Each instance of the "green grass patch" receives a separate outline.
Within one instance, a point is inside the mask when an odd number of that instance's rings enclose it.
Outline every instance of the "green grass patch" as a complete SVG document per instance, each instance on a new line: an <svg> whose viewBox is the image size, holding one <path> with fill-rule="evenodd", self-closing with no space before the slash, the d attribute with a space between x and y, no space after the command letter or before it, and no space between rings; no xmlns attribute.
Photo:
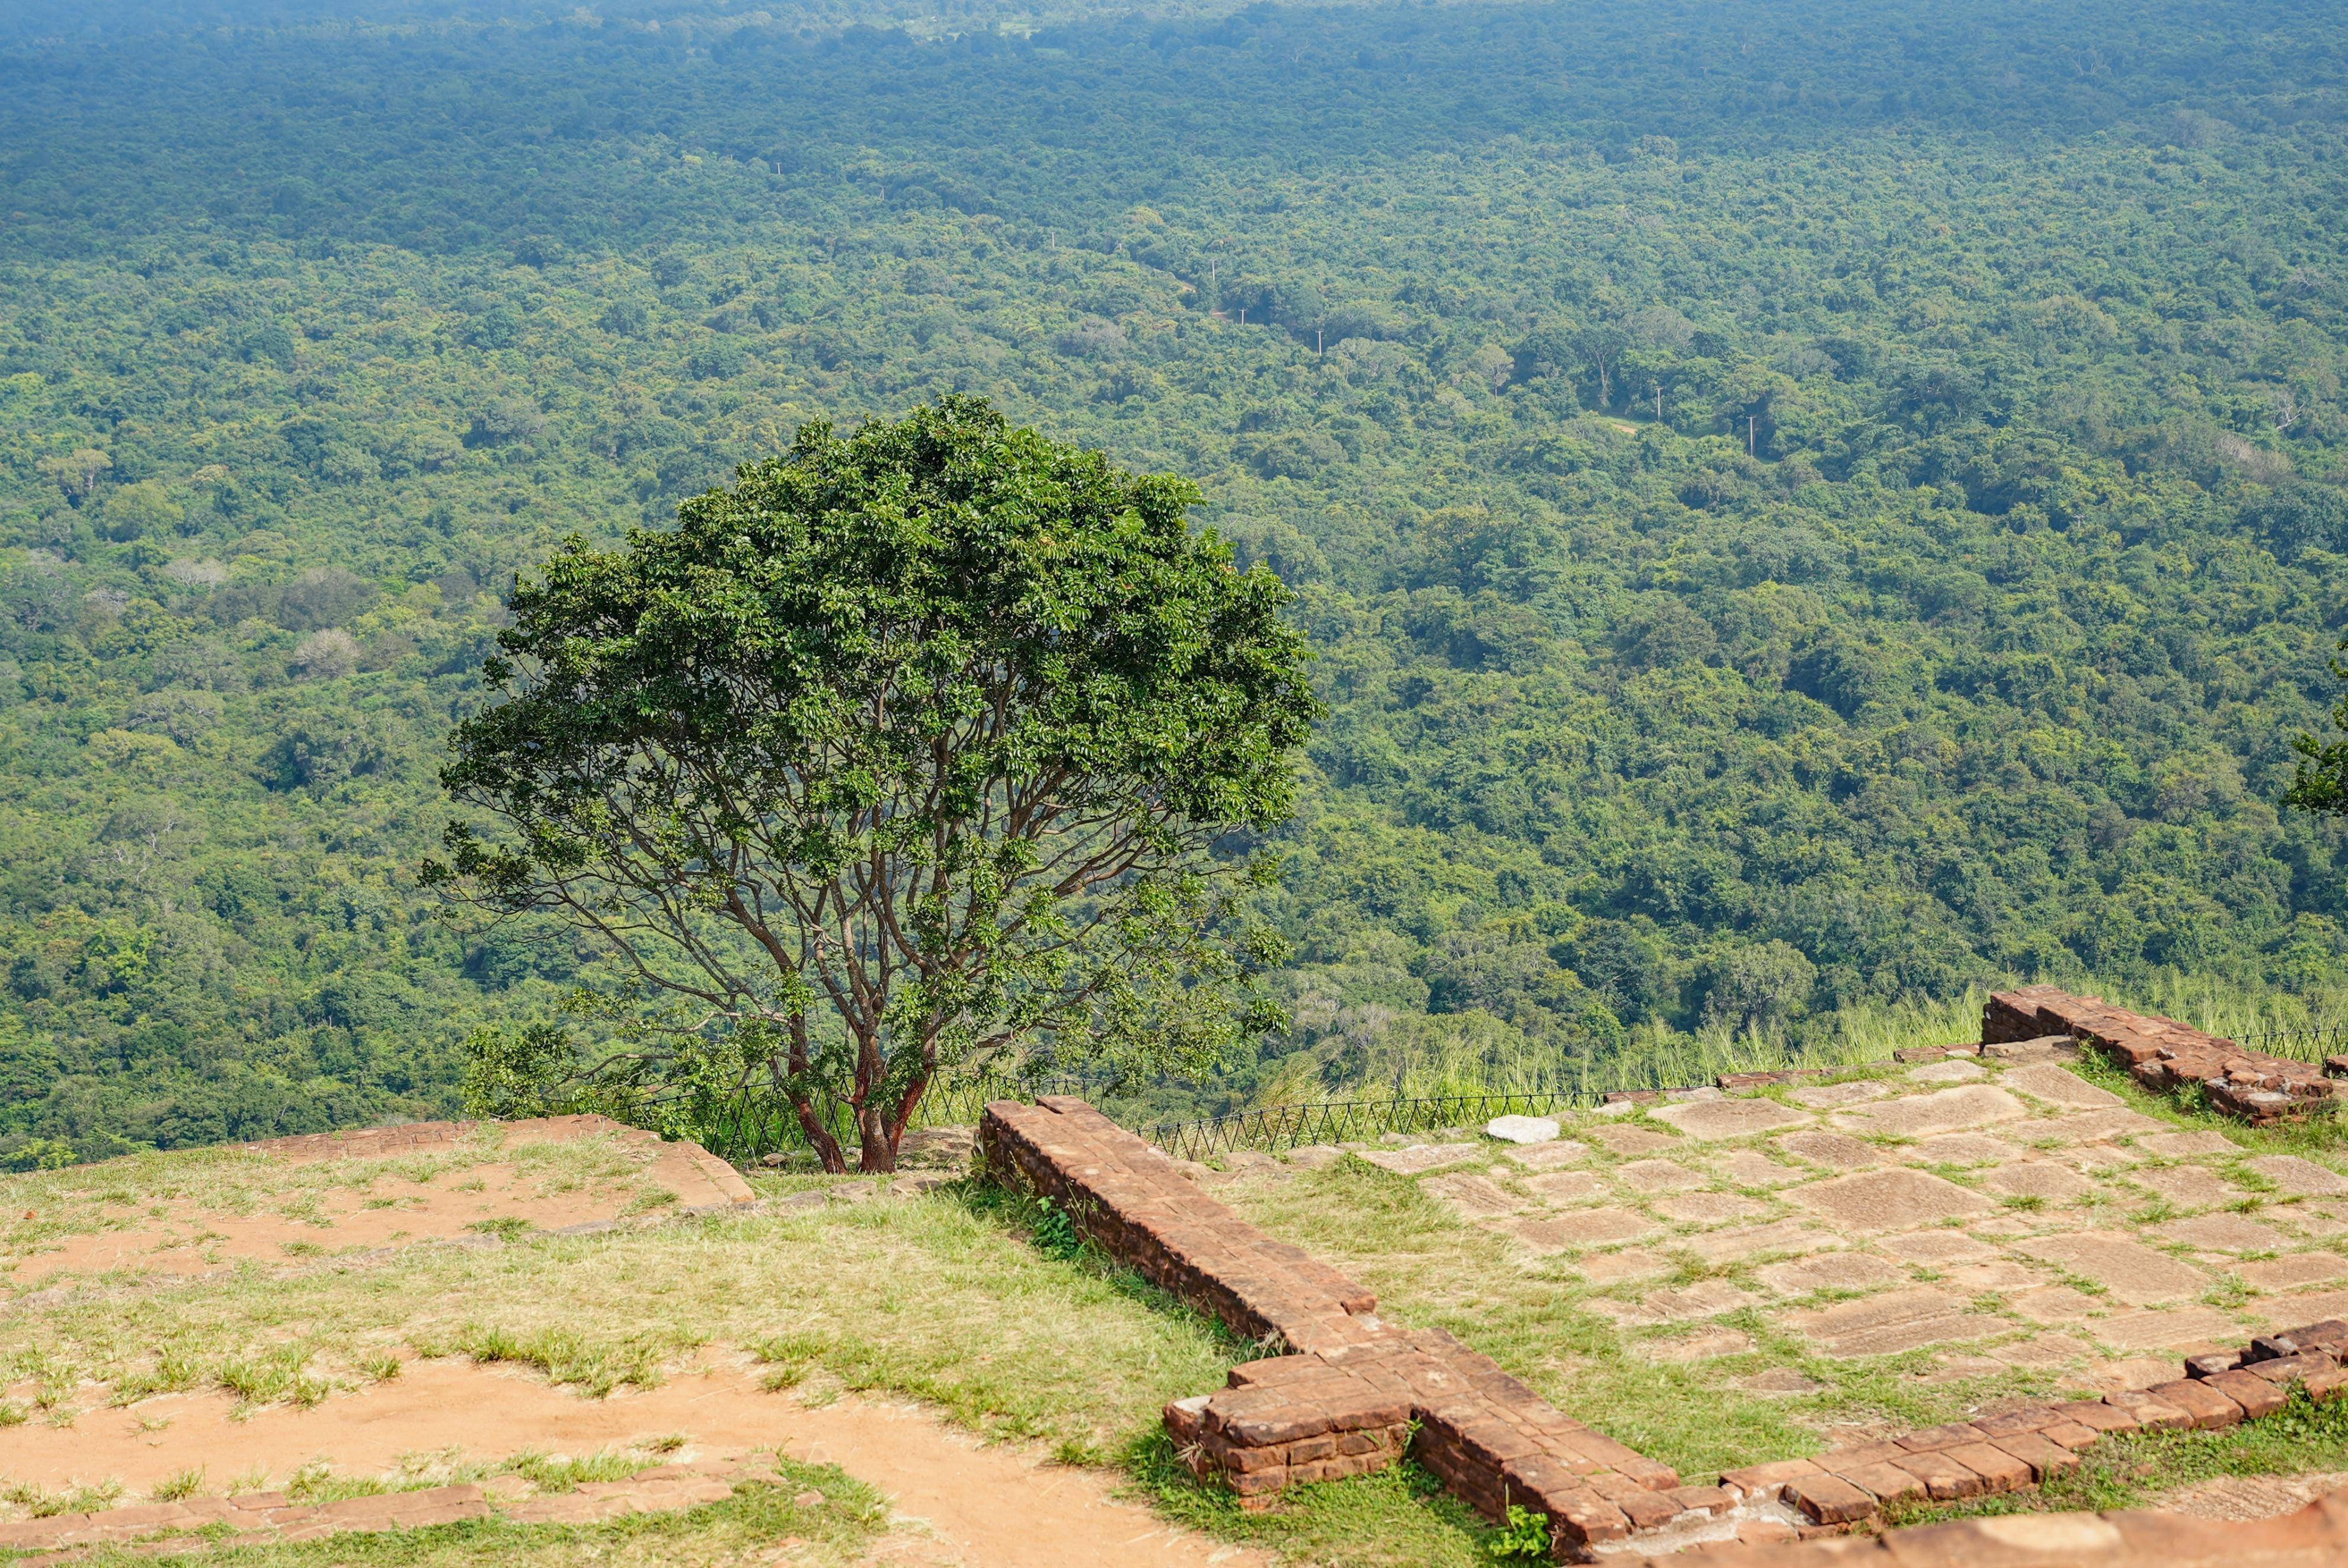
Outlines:
<svg viewBox="0 0 2348 1568"><path fill-rule="evenodd" d="M836 1468L782 1460L773 1481L743 1484L729 1500L675 1512L633 1514L589 1526L522 1525L495 1517L427 1529L341 1535L312 1542L243 1546L192 1536L173 1560L236 1564L240 1568L734 1568L745 1563L786 1562L815 1568L840 1568L861 1560L888 1522L889 1510L877 1491ZM130 1568L153 1562L152 1554L129 1545L95 1548L78 1561L100 1568Z"/></svg>
<svg viewBox="0 0 2348 1568"><path fill-rule="evenodd" d="M556 1386L577 1386L593 1398L604 1398L624 1385L651 1389L663 1382L663 1361L685 1346L671 1336L655 1335L593 1336L558 1326L520 1331L472 1324L455 1336L454 1347L479 1362L526 1365L539 1369Z"/></svg>

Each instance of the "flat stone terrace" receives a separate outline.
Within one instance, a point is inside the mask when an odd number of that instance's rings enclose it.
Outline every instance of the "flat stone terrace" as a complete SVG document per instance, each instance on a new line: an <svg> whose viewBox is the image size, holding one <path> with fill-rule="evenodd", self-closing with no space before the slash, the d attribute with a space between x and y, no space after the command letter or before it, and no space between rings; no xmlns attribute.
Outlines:
<svg viewBox="0 0 2348 1568"><path fill-rule="evenodd" d="M2137 1081L2157 1091L2199 1086L2215 1109L2258 1122L2301 1117L2328 1104L2343 1087L2327 1074L2348 1069L2348 1057L2335 1057L2326 1068L2248 1050L2231 1039L2213 1036L2170 1019L2109 1006L2101 998L2074 996L2050 985L2035 985L1993 995L1985 1007L1983 1041L2004 1042L2060 1034L2090 1043L2129 1071Z"/></svg>
<svg viewBox="0 0 2348 1568"><path fill-rule="evenodd" d="M2167 1367L2176 1355L2230 1349L2258 1332L2348 1315L2348 1175L2312 1157L2252 1152L2215 1130L2186 1130L2137 1111L2070 1069L2077 1047L2062 1038L1997 1055L1960 1054L1868 1077L1735 1096L1710 1089L1572 1127L1560 1140L1515 1148L1482 1141L1362 1150L1362 1158L1413 1178L1467 1222L1498 1233L1567 1281L1584 1309L1609 1317L1656 1358L1687 1362L1751 1351L1752 1336L1718 1321L1756 1312L1829 1360L1930 1352L1951 1375L2048 1374L2086 1392ZM1693 1260L1715 1276L1678 1287L1660 1281Z"/></svg>
<svg viewBox="0 0 2348 1568"><path fill-rule="evenodd" d="M1179 1401L1167 1410L1167 1426L1193 1468L1260 1506L1289 1484L1334 1479L1386 1466L1406 1449L1479 1511L1498 1520L1512 1502L1550 1517L1559 1550L1570 1553L1688 1515L1725 1512L1734 1501L1719 1487L1682 1488L1676 1474L1558 1411L1493 1362L1438 1331L1411 1331L1378 1317L1371 1294L1298 1249L1272 1240L1203 1192L1165 1155L1079 1100L1052 1097L1033 1107L1004 1101L988 1106L980 1131L981 1160L997 1178L1060 1203L1082 1233L1163 1286L1277 1354L1234 1369L1225 1391Z"/></svg>
<svg viewBox="0 0 2348 1568"><path fill-rule="evenodd" d="M2330 1154L2261 1154L2225 1134L2145 1116L2075 1071L2084 1045L2069 1034L1922 1053L1831 1080L1793 1078L1606 1107L1530 1145L1478 1138L1232 1157L1231 1176L1184 1169L1076 1100L989 1107L981 1156L995 1172L1065 1204L1087 1235L1246 1336L1287 1352L1236 1369L1226 1390L1169 1407L1167 1423L1199 1472L1261 1502L1291 1483L1362 1472L1407 1449L1489 1517L1514 1501L1552 1517L1560 1555L1638 1552L1841 1528L1895 1501L1954 1498L2037 1484L2110 1431L2250 1419L2277 1408L2294 1381L2326 1398L2348 1385L2336 1362L2348 1342L2348 1178ZM1895 1358L1902 1373L1981 1390L1977 1418L1684 1485L1669 1470L1592 1432L1449 1336L1394 1325L1358 1284L1248 1225L1192 1180L1263 1180L1350 1154L1418 1183L1465 1222L1495 1233L1583 1310L1613 1320L1632 1354L1678 1363L1720 1362L1723 1386L1766 1395L1813 1387L1797 1368ZM1809 1359L1779 1367L1748 1330L1757 1318ZM2053 1402L2010 1398L2026 1385L2062 1391ZM2310 1339L2304 1353L2272 1337L2294 1327Z"/></svg>

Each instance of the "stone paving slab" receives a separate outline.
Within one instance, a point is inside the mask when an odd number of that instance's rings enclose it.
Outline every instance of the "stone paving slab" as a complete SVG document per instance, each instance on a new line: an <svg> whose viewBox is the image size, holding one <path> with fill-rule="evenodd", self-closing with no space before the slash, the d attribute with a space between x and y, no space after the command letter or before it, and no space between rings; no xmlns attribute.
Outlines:
<svg viewBox="0 0 2348 1568"><path fill-rule="evenodd" d="M1892 1262L1868 1253L1833 1253L1801 1258L1759 1268L1756 1274L1769 1288L1784 1295L1797 1296L1825 1290L1865 1292L1909 1282L1908 1272Z"/></svg>
<svg viewBox="0 0 2348 1568"><path fill-rule="evenodd" d="M1926 1094L1904 1096L1838 1112L1833 1117L1838 1127L1859 1133L1922 1139L1937 1134L1965 1130L2029 1118L2029 1108L2013 1095L1991 1084L1972 1084Z"/></svg>
<svg viewBox="0 0 2348 1568"><path fill-rule="evenodd" d="M1839 1359L1894 1354L1941 1344L1985 1338L2005 1330L2001 1319L1972 1311L1963 1299L1932 1288L1925 1287L1888 1293L1787 1315L1786 1325L1812 1341L1825 1356Z"/></svg>
<svg viewBox="0 0 2348 1568"><path fill-rule="evenodd" d="M1881 1164L1888 1157L1884 1151L1859 1139L1827 1130L1811 1130L1789 1134L1776 1140L1776 1148L1789 1157L1812 1164L1834 1169L1853 1170Z"/></svg>
<svg viewBox="0 0 2348 1568"><path fill-rule="evenodd" d="M2207 1274L2123 1235L2100 1233L2075 1233L2032 1239L2016 1243L2015 1250L2103 1286L2115 1299L2136 1306L2197 1297L2211 1284Z"/></svg>
<svg viewBox="0 0 2348 1568"><path fill-rule="evenodd" d="M2348 1193L2348 1179L2331 1170L2298 1156L2274 1155L2243 1161L2243 1169L2270 1181L2281 1194L2292 1197L2326 1197Z"/></svg>
<svg viewBox="0 0 2348 1568"><path fill-rule="evenodd" d="M1856 1233L1928 1228L1950 1220L1988 1214L1996 1205L1977 1192L1926 1172L1900 1168L1858 1173L1793 1189L1785 1194L1790 1201L1808 1208L1840 1229Z"/></svg>
<svg viewBox="0 0 2348 1568"><path fill-rule="evenodd" d="M1661 1107L1650 1112L1651 1119L1671 1125L1686 1137L1696 1141L1715 1141L1756 1136L1814 1123L1815 1118L1770 1100L1757 1099L1723 1099L1710 1102Z"/></svg>
<svg viewBox="0 0 2348 1568"><path fill-rule="evenodd" d="M1921 1140L1911 1152L1915 1162L1934 1165L1968 1166L2000 1164L2021 1157L2021 1146L1990 1133L1959 1132L1938 1135Z"/></svg>
<svg viewBox="0 0 2348 1568"><path fill-rule="evenodd" d="M2088 1324L2085 1330L2106 1345L2121 1351L2138 1352L2165 1349L2189 1352L2239 1341L2242 1336L2241 1325L2230 1315L2209 1307L2181 1306L2166 1311L2127 1311Z"/></svg>
<svg viewBox="0 0 2348 1568"><path fill-rule="evenodd" d="M1911 1263L1936 1267L1995 1260L2002 1255L1994 1247L1961 1231L1940 1230L1886 1236L1876 1243L1883 1251Z"/></svg>
<svg viewBox="0 0 2348 1568"><path fill-rule="evenodd" d="M1430 1179L1424 1183L1427 1191L1467 1217L1479 1219L1512 1214L1529 1207L1528 1202L1505 1191L1486 1175L1464 1172L1457 1172Z"/></svg>
<svg viewBox="0 0 2348 1568"><path fill-rule="evenodd" d="M1482 1158L1485 1152L1483 1145L1462 1143L1408 1146L1400 1149L1362 1150L1359 1157L1373 1164L1398 1174L1416 1175L1430 1171Z"/></svg>
<svg viewBox="0 0 2348 1568"><path fill-rule="evenodd" d="M1601 1126L1588 1130L1585 1136L1619 1156L1632 1158L1676 1150L1682 1146L1682 1140L1640 1126Z"/></svg>
<svg viewBox="0 0 2348 1568"><path fill-rule="evenodd" d="M1843 1107L1882 1098L1894 1092L1894 1085L1877 1079L1856 1079L1841 1083L1794 1088L1788 1091L1789 1097L1801 1105L1818 1109Z"/></svg>
<svg viewBox="0 0 2348 1568"><path fill-rule="evenodd" d="M1684 1238L1683 1246L1708 1263L1735 1262L1777 1254L1818 1253L1844 1246L1844 1240L1801 1219L1787 1219L1756 1226L1713 1232Z"/></svg>
<svg viewBox="0 0 2348 1568"><path fill-rule="evenodd" d="M2348 1276L2348 1264L2335 1254L2322 1253L2302 1253L2271 1259L2240 1264L2234 1271L2252 1290L2271 1293L2292 1290Z"/></svg>
<svg viewBox="0 0 2348 1568"><path fill-rule="evenodd" d="M2279 1253L2290 1245L2287 1237L2274 1229L2239 1213L2220 1212L2162 1222L2150 1227L2146 1233L2162 1242L2181 1244L2208 1251L2232 1253Z"/></svg>
<svg viewBox="0 0 2348 1568"><path fill-rule="evenodd" d="M1752 1150L1739 1150L1715 1160L1714 1168L1729 1181L1742 1187L1767 1189L1794 1184L1810 1179L1809 1171L1777 1162Z"/></svg>
<svg viewBox="0 0 2348 1568"><path fill-rule="evenodd" d="M1591 1152L1590 1145L1577 1140L1561 1140L1537 1145L1509 1147L1503 1151L1508 1159L1527 1168L1538 1171L1552 1170L1583 1161Z"/></svg>
<svg viewBox="0 0 2348 1568"><path fill-rule="evenodd" d="M1619 1181L1633 1191L1647 1194L1691 1191L1708 1185L1708 1177L1673 1161L1657 1159L1634 1161L1619 1167L1615 1173Z"/></svg>
<svg viewBox="0 0 2348 1568"><path fill-rule="evenodd" d="M2040 1160L2023 1160L1995 1168L1981 1179L1984 1190L2003 1196L2034 1199L2051 1203L2072 1203L2097 1190L2095 1183L2064 1165Z"/></svg>
<svg viewBox="0 0 2348 1568"><path fill-rule="evenodd" d="M1652 1205L1658 1214L1677 1223L1707 1226L1716 1226L1750 1219L1766 1212L1767 1205L1730 1192L1697 1191L1658 1200Z"/></svg>
<svg viewBox="0 0 2348 1568"><path fill-rule="evenodd" d="M2199 1130L2150 1134L2140 1140L2141 1145L2157 1156L2171 1159L2181 1159L2202 1155L2239 1155L2241 1148L2224 1134L2216 1130Z"/></svg>
<svg viewBox="0 0 2348 1568"><path fill-rule="evenodd" d="M2142 1169L2129 1172L2127 1180L2175 1205L2187 1208L2222 1207L2248 1196L2246 1190L2223 1180L2216 1171L2206 1167L2179 1165Z"/></svg>
<svg viewBox="0 0 2348 1568"><path fill-rule="evenodd" d="M2067 1069L2049 1063L2014 1068L2001 1075L2000 1085L2052 1105L2082 1109L2124 1106L2125 1102L2118 1096L2094 1085Z"/></svg>
<svg viewBox="0 0 2348 1568"><path fill-rule="evenodd" d="M1612 1196L1612 1187L1606 1180L1592 1171L1570 1170L1540 1173L1522 1179L1519 1185L1544 1202L1554 1204L1570 1205L1599 1202Z"/></svg>

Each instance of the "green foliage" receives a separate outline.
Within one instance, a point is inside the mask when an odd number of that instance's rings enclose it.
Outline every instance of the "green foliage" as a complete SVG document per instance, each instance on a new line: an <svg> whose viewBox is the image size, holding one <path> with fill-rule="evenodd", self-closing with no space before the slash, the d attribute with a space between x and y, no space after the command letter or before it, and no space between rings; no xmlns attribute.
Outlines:
<svg viewBox="0 0 2348 1568"><path fill-rule="evenodd" d="M1048 1256L1064 1259L1075 1256L1082 1250L1082 1240L1069 1213L1046 1197L1035 1200L1030 1233L1032 1243Z"/></svg>
<svg viewBox="0 0 2348 1568"><path fill-rule="evenodd" d="M211 17L41 1L0 18L0 145L9 150L0 313L0 1160L16 1165L455 1110L474 1031L603 1053L618 1022L560 1010L572 988L619 989L610 956L542 917L451 931L410 872L440 833L440 739L479 707L507 583L578 533L607 552L799 428L967 392L1129 469L1194 479L1197 521L1291 585L1327 710L1279 850L1290 874L1249 910L1294 945L1272 986L1297 1023L1204 1096L1368 1081L1420 1047L1556 1078L1716 1053L1730 1032L1800 1047L2013 975L2297 1017L2339 1007L2348 960L2347 818L2275 805L2324 799L2325 665L2348 621L2340 98L2338 9L2291 0L2146 15L2106 0L1818 9L1763 0L1733 38L1695 2L1065 13L827 2L780 19L675 5L506 7L279 2Z"/></svg>
<svg viewBox="0 0 2348 1568"><path fill-rule="evenodd" d="M2322 742L2312 734L2303 734L2294 738L2293 748L2302 758L2283 802L2311 811L2348 814L2348 694L2344 694L2331 713L2334 727L2343 733L2340 738ZM2348 661L2334 658L2332 670L2344 682L2348 682ZM2343 640L2342 647L2348 650L2348 640Z"/></svg>
<svg viewBox="0 0 2348 1568"><path fill-rule="evenodd" d="M1508 1506L1506 1522L1495 1530L1487 1543L1487 1550L1496 1560L1547 1559L1551 1550L1551 1533L1549 1517L1512 1503Z"/></svg>
<svg viewBox="0 0 2348 1568"><path fill-rule="evenodd" d="M1275 830L1292 810L1297 754L1314 713L1301 636L1280 618L1292 594L1269 571L1234 572L1226 548L1188 528L1189 484L1120 471L1098 455L1009 427L983 399L950 398L842 439L821 423L803 428L788 457L744 467L736 486L688 501L674 531L638 531L617 553L574 541L511 595L513 618L484 675L500 700L457 727L443 786L497 821L494 834L456 821L423 879L502 917L551 913L584 929L618 957L629 990L670 1010L628 1025L627 1048L585 1067L590 1082L667 1099L766 1090L787 1097L835 1170L839 1159L818 1105L842 1106L860 1124L865 1169L888 1169L898 1136L935 1076L1046 1043L1059 1062L1201 1074L1279 1016L1246 995L1251 976L1277 948L1269 934L1235 933L1227 886L1248 887L1251 867L1209 852L1229 834ZM545 1076L572 1071L567 1042L541 1029L482 1040L468 1087L478 1101L522 1100Z"/></svg>

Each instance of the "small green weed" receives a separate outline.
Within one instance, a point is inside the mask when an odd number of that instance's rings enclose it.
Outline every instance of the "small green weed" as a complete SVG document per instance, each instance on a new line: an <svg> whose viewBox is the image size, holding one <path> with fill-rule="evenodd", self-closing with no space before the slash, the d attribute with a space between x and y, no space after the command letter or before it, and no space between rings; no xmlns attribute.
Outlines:
<svg viewBox="0 0 2348 1568"><path fill-rule="evenodd" d="M520 1216L508 1215L471 1222L467 1228L471 1232L494 1237L508 1243L516 1242L530 1234L533 1229L529 1221Z"/></svg>
<svg viewBox="0 0 2348 1568"><path fill-rule="evenodd" d="M576 1457L554 1457L530 1451L515 1455L500 1467L505 1472L529 1480L543 1492L570 1492L583 1483L628 1480L648 1465L644 1458L623 1453L606 1451Z"/></svg>
<svg viewBox="0 0 2348 1568"><path fill-rule="evenodd" d="M167 1478L154 1486L150 1493L152 1500L158 1501L178 1501L197 1495L201 1488L205 1473L203 1467L195 1467Z"/></svg>
<svg viewBox="0 0 2348 1568"><path fill-rule="evenodd" d="M1502 1560L1547 1558L1551 1549L1550 1522L1546 1514L1535 1513L1517 1504L1509 1504L1506 1523L1497 1529L1487 1542L1487 1551L1492 1557Z"/></svg>
<svg viewBox="0 0 2348 1568"><path fill-rule="evenodd" d="M558 1385L579 1385L592 1397L603 1398L623 1384L648 1389L660 1385L661 1347L644 1335L613 1340L593 1340L569 1329L548 1328L524 1335L473 1325L456 1336L456 1347L482 1363L500 1362L534 1366Z"/></svg>
<svg viewBox="0 0 2348 1568"><path fill-rule="evenodd" d="M1035 1247L1049 1256L1059 1259L1074 1258L1081 1250L1083 1244L1072 1217L1050 1199L1040 1197L1035 1200L1031 1222L1031 1237Z"/></svg>
<svg viewBox="0 0 2348 1568"><path fill-rule="evenodd" d="M252 1357L227 1361L220 1369L219 1381L246 1406L261 1406L285 1400L305 1408L321 1402L331 1389L325 1380L307 1372L309 1352L296 1347L285 1347Z"/></svg>

